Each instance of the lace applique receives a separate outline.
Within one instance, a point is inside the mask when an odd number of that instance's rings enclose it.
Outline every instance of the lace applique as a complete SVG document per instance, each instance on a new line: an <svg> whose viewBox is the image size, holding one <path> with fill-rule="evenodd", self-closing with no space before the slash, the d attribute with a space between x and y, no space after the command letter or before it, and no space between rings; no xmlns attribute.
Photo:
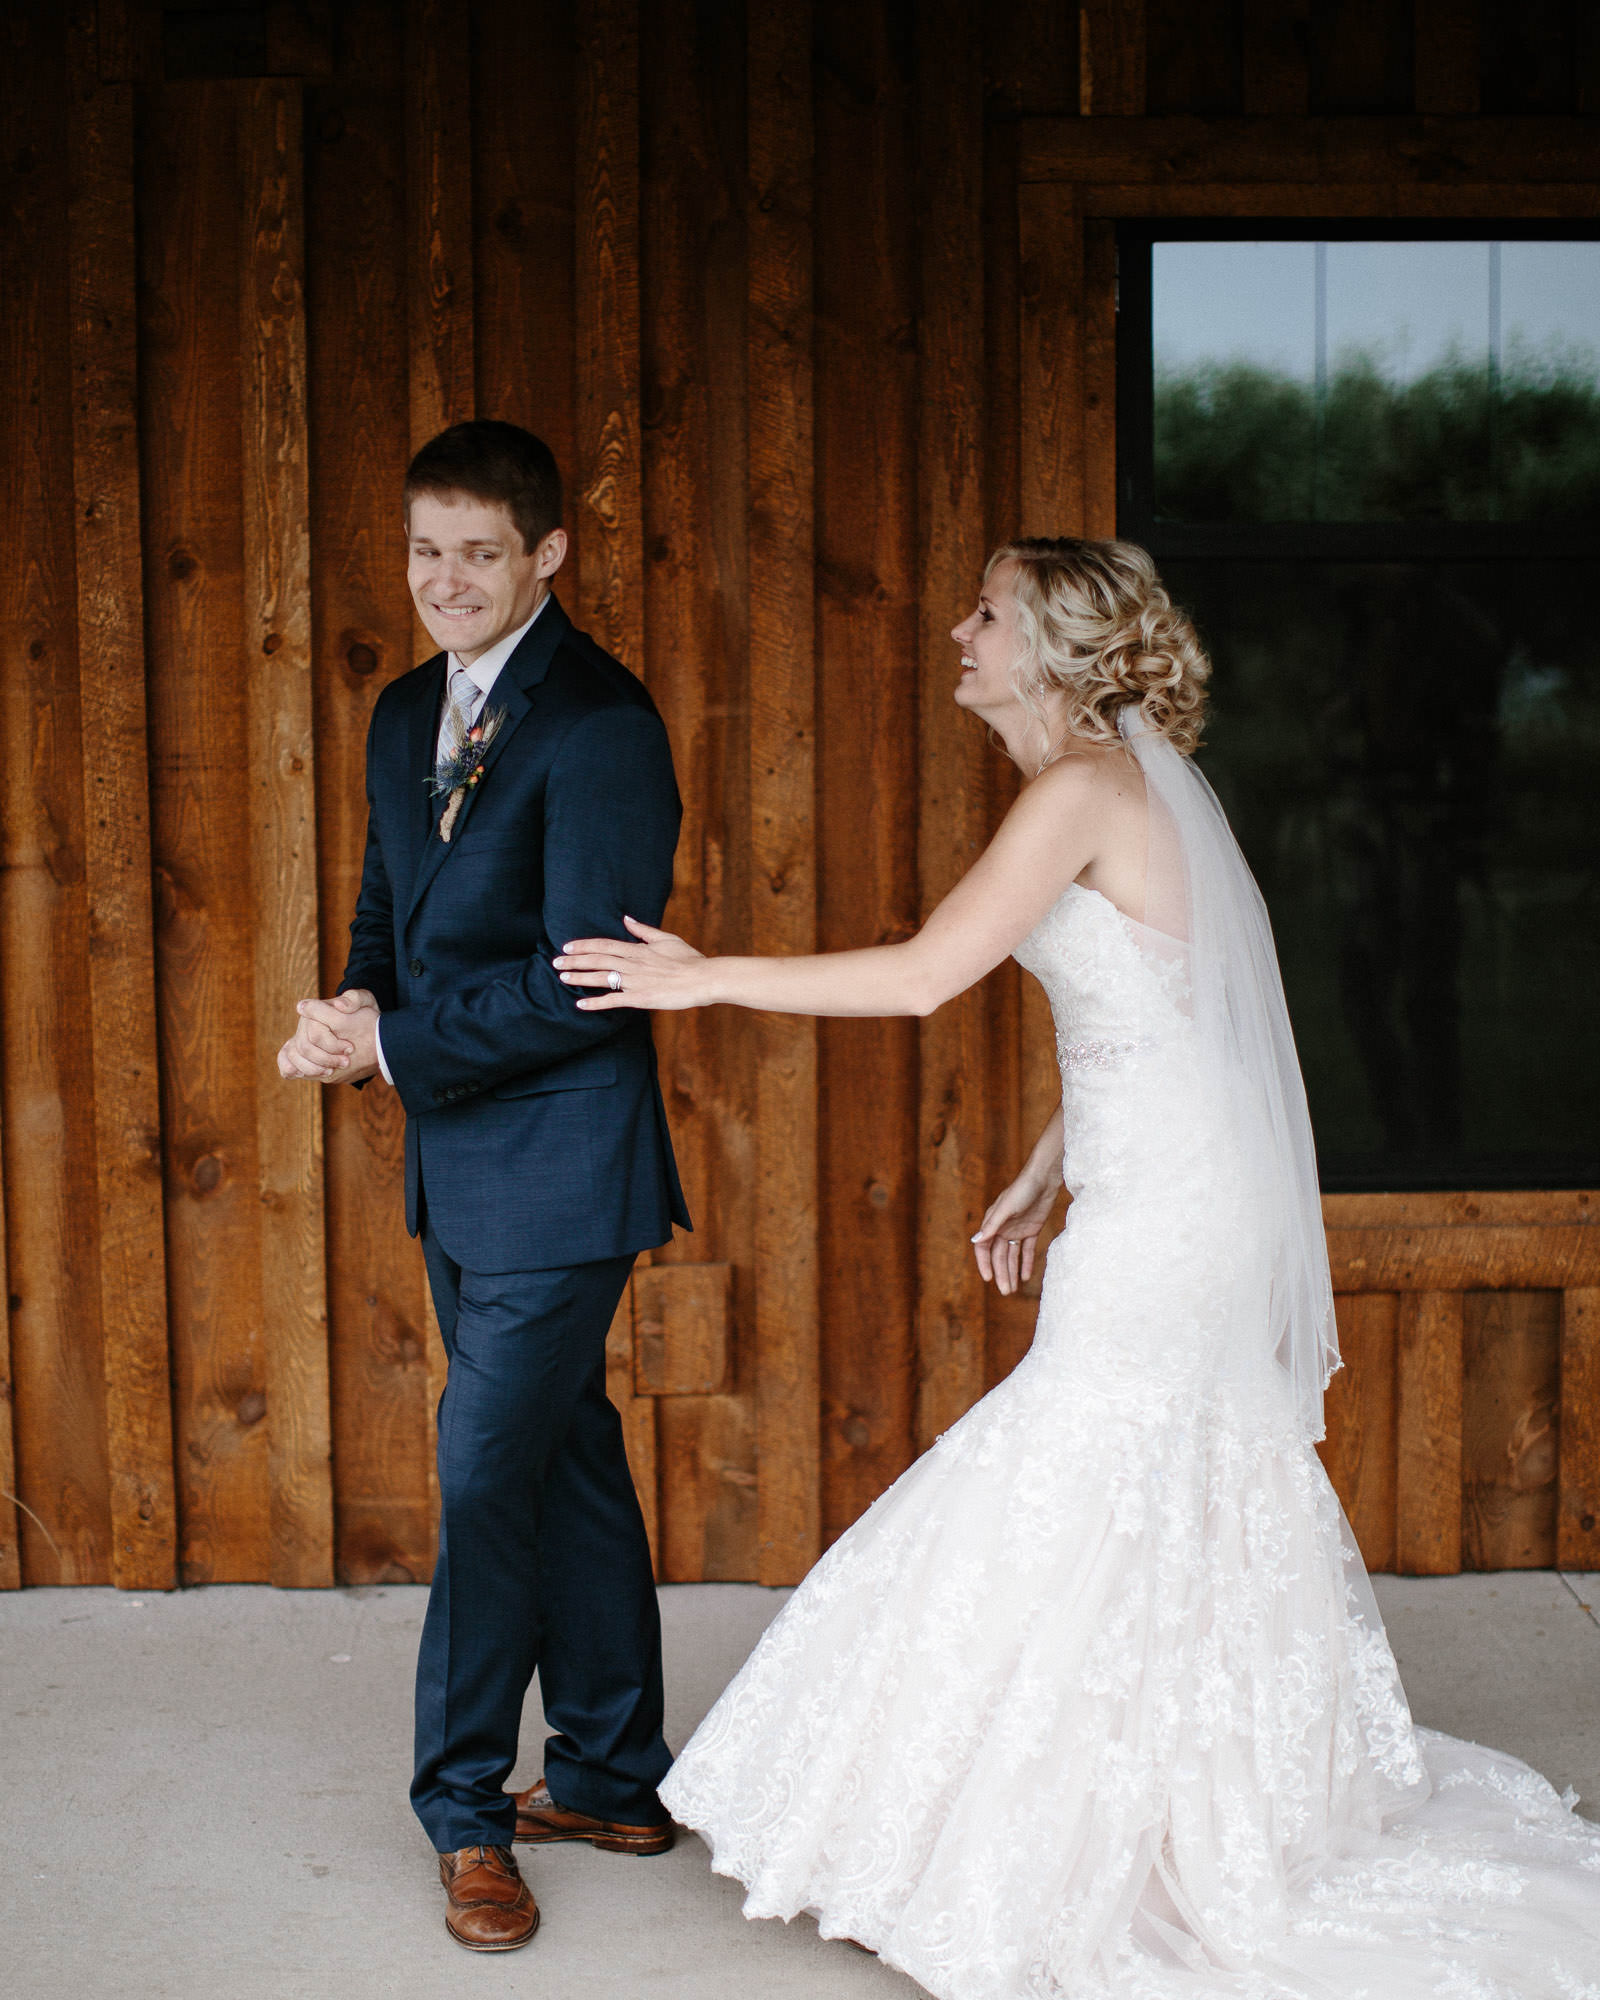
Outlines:
<svg viewBox="0 0 1600 2000"><path fill-rule="evenodd" d="M717 1869L745 1883L749 1915L816 1914L824 1936L855 1938L948 2000L1600 2000L1600 1835L1521 1764L1414 1728L1382 1628L1366 1621L1335 1495L1276 1384L1243 1378L1236 1364L1238 1230L1254 1226L1217 1091L1195 1064L1180 954L1159 951L1100 897L1072 889L1018 954L1049 990L1063 1054L1065 1176L1076 1197L1048 1258L1034 1346L1009 1378L949 1430L826 1555L791 1599L669 1774L661 1795L675 1816L705 1833Z"/></svg>

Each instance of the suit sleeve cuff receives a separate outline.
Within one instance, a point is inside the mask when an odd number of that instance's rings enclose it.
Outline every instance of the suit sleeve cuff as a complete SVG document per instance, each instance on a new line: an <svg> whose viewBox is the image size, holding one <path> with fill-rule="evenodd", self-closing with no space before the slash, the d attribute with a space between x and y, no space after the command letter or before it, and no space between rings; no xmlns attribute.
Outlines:
<svg viewBox="0 0 1600 2000"><path fill-rule="evenodd" d="M381 1020L374 1026L374 1040L378 1066L385 1082L392 1087L394 1080L383 1050Z"/></svg>

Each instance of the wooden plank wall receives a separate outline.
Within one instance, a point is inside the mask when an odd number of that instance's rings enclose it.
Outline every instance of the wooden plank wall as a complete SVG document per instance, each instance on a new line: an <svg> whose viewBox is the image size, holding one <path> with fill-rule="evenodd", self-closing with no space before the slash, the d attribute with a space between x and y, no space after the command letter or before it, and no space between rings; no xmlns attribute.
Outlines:
<svg viewBox="0 0 1600 2000"><path fill-rule="evenodd" d="M433 1561L431 1415L442 1357L400 1208L401 1118L389 1091L289 1092L269 1067L295 995L335 981L360 867L363 742L375 695L424 648L405 593L396 493L409 449L452 418L494 413L541 431L569 475L568 605L652 687L672 735L687 807L671 919L709 950L799 950L904 936L959 876L1014 793L1014 776L949 703L957 621L992 542L1022 531L1111 533L1115 520L1115 219L1128 214L1302 212L1309 193L1357 212L1592 214L1587 115L1599 109L1595 39L1569 7L1564 97L1501 0L1335 0L1296 11L1236 0L1026 0L1000 11L961 0L364 0L235 11L234 54L152 0L26 0L4 11L4 256L16 296L0 328L0 436L23 523L0 562L4 782L0 818L0 1583L421 1580ZM610 1368L663 1577L790 1580L1026 1348L1034 1302L984 1297L965 1240L1052 1105L1051 1039L1036 991L1009 968L926 1024L671 1016L659 1025L662 1076L698 1228L648 1260L612 1330ZM1336 1200L1328 1209L1348 1364L1332 1399L1327 1459L1375 1567L1600 1562L1600 1262L1588 1196Z"/></svg>

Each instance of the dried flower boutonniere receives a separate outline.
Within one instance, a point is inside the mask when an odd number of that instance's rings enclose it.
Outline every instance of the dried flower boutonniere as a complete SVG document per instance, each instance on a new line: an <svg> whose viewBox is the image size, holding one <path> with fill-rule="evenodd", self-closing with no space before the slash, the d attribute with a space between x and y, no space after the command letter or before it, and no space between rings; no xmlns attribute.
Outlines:
<svg viewBox="0 0 1600 2000"><path fill-rule="evenodd" d="M487 712L461 736L455 740L444 763L429 782L433 797L449 795L439 826L440 839L448 844L465 798L482 780L484 756L507 716L504 707Z"/></svg>

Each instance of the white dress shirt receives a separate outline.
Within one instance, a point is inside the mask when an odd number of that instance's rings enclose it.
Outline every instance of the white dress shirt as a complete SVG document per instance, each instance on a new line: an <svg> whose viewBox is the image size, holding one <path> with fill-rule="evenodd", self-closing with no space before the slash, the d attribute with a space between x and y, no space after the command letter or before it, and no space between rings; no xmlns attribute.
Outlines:
<svg viewBox="0 0 1600 2000"><path fill-rule="evenodd" d="M550 601L550 594L547 589L536 609L523 624L481 653L471 663L462 663L453 652L446 656L446 687L456 669L461 667L479 690L466 718L469 726L481 715L490 692L502 669ZM383 1054L380 1022L375 1028L375 1045L378 1064L385 1081L392 1085L393 1078ZM436 745L435 763L444 750L449 707L447 701L441 718Z"/></svg>

